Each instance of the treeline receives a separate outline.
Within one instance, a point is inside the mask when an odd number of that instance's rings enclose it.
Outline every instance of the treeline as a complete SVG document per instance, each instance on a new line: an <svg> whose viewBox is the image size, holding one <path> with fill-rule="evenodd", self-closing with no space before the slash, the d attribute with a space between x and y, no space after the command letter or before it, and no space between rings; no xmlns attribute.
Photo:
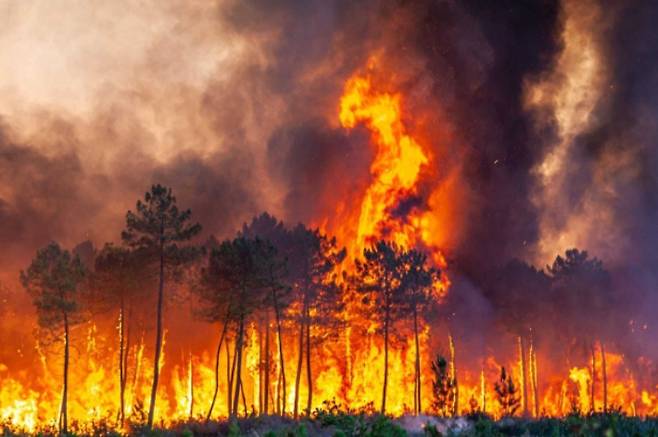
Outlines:
<svg viewBox="0 0 658 437"><path fill-rule="evenodd" d="M313 351L327 340L338 339L348 326L379 335L384 351L381 412L386 413L389 349L393 341L413 332L415 355L413 412L423 412L420 378L422 367L418 334L429 319L451 309L451 293L439 307L437 297L441 274L421 251L403 249L387 241L376 241L348 265L345 249L334 238L300 224L290 228L266 213L245 224L235 237L220 242L212 237L202 244L190 243L202 231L189 210L179 208L171 189L155 184L127 215L120 245L107 244L97 252L89 244L69 253L54 242L39 250L29 266L21 274L21 281L32 296L43 340L63 340L62 398L59 427L64 431L68 427L67 402L71 328L100 313L113 313L118 321L117 349L120 423L125 422L125 395L133 314L153 306L155 322L153 373L147 424L152 427L159 382L163 335L163 308L175 284L183 284L195 299L194 316L218 326L215 356L214 394L205 414L209 420L214 413L220 386L220 354L223 347L230 360L225 364L228 414L247 413L242 374L247 325L255 322L265 337L258 408L262 414L309 414L313 403ZM545 271L516 260L486 274L480 284L485 297L496 310L497 321L518 339L521 361L522 412L529 414L528 389L537 400L536 335L547 323L560 327L554 331L570 349L574 341L591 356L593 382L599 344L600 359L605 361L605 345L614 339L607 333L619 329L624 317L610 317L615 300L609 275L600 261L574 249L559 257ZM428 407L438 412L457 414L458 383L454 369L446 375L445 360L433 363L438 399L451 398ZM603 364L603 409L607 409L607 378ZM303 376L308 390L305 401L298 397ZM295 390L292 411L285 411L290 389ZM296 355L291 357L282 345L294 342ZM594 407L595 383L591 384L591 403ZM273 367L277 367L276 381L270 380ZM291 359L294 374L285 373ZM535 401L534 414L539 415L539 406ZM231 352L228 339L234 339Z"/></svg>
<svg viewBox="0 0 658 437"><path fill-rule="evenodd" d="M228 337L234 338L232 357L226 369L229 416L239 415L241 399L246 414L242 370L247 327L252 321L265 328L264 379L259 401L260 412L282 414L310 414L313 398L312 351L322 342L339 337L348 322L345 304L357 299L365 320L373 325L384 344L384 359L381 412L386 413L389 347L401 324L409 325L415 336L415 366L414 411L422 411L421 401L419 333L434 297L440 274L420 251L403 249L389 242L380 241L367 248L351 268L345 268L346 252L335 239L301 224L289 229L269 214L262 214L243 227L234 238L218 241L212 237L200 246L189 242L201 232L201 226L193 221L191 211L179 208L171 189L155 184L127 215L121 245L107 244L98 252L88 248L71 253L54 242L39 250L29 266L21 274L21 281L33 298L41 334L49 339L63 339L62 397L59 426L63 432L68 427L67 403L71 329L99 312L114 312L119 322L118 336L119 422L125 422L125 397L132 312L155 296L155 334L153 374L147 424L152 427L159 381L163 336L163 309L170 284L184 283L196 298L195 315L219 326L215 359L214 394L206 415L210 419L216 404L220 382L220 354L223 346L228 352ZM288 357L283 347L283 335L296 337L298 356ZM279 357L275 399L271 392L270 370L274 365L272 355ZM308 393L304 409L299 398L301 379L305 373ZM286 411L287 392L293 386L295 395L292 412ZM295 375L286 375L286 361L295 359ZM277 353L270 352L271 336L276 336Z"/></svg>

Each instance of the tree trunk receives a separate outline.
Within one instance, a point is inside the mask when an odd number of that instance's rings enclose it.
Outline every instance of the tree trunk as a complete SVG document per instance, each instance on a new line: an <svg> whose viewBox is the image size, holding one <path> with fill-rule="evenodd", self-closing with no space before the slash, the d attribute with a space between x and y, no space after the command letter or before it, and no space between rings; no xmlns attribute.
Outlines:
<svg viewBox="0 0 658 437"><path fill-rule="evenodd" d="M153 378L151 392L148 419L148 427L152 429L154 418L156 399L159 377L162 340L162 314L163 304L164 282L164 251L163 242L161 236L160 246L160 257L159 280L158 299L157 308L156 331L155 352ZM163 231L161 226L161 235Z"/></svg>
<svg viewBox="0 0 658 437"><path fill-rule="evenodd" d="M279 361L281 386L281 390L277 390L277 407L282 395L281 414L285 416L286 400L287 400L286 393L286 384L285 369L282 339L282 332L280 311L278 301L278 297L275 289L273 288L272 290L275 315L277 327L277 331L279 355Z"/></svg>
<svg viewBox="0 0 658 437"><path fill-rule="evenodd" d="M192 354L190 350L189 359L188 375L189 393L189 398L190 402L189 409L189 420L191 421L193 417L194 407L194 371Z"/></svg>
<svg viewBox="0 0 658 437"><path fill-rule="evenodd" d="M125 393L126 371L127 369L125 365L124 355L126 355L126 352L124 348L124 335L125 325L124 314L125 312L124 301L122 298L120 303L119 322L119 377L120 401L119 422L122 427L125 420Z"/></svg>
<svg viewBox="0 0 658 437"><path fill-rule="evenodd" d="M520 375L522 390L522 402L523 416L527 417L529 412L528 409L528 400L527 379L527 375L525 349L525 345L524 341L523 336L519 335L518 338L519 351L520 359Z"/></svg>
<svg viewBox="0 0 658 437"><path fill-rule="evenodd" d="M452 412L453 417L459 414L459 388L457 376L456 363L456 353L454 340L451 334L449 334L449 343L451 358L451 378L453 382L454 388L454 398Z"/></svg>
<svg viewBox="0 0 658 437"><path fill-rule="evenodd" d="M239 397L241 386L242 350L243 339L244 333L244 315L240 315L238 339L236 341L236 352L237 359L234 359L234 362L237 361L236 366L235 391L233 399L233 403L232 414L234 417L237 416L239 401Z"/></svg>
<svg viewBox="0 0 658 437"><path fill-rule="evenodd" d="M211 419L212 414L216 401L219 389L219 368L221 348L226 334L228 322L228 314L225 318L218 346L216 352L215 367L215 371L214 390L212 399L210 407L206 417L207 422Z"/></svg>
<svg viewBox="0 0 658 437"><path fill-rule="evenodd" d="M248 413L246 401L246 398L244 390L244 386L242 383L241 379L240 378L239 382L241 397L243 404L243 413L246 418L248 414Z"/></svg>
<svg viewBox="0 0 658 437"><path fill-rule="evenodd" d="M592 363L591 374L592 378L591 383L590 406L591 411L595 413L595 399L596 367L595 345L592 342L591 349L591 365Z"/></svg>
<svg viewBox="0 0 658 437"><path fill-rule="evenodd" d="M225 344L226 360L226 376L227 386L226 390L227 400L226 404L227 406L227 415L230 415L231 409L232 380L231 373L233 369L231 362L229 339L227 339Z"/></svg>
<svg viewBox="0 0 658 437"><path fill-rule="evenodd" d="M531 383L531 387L533 394L534 417L539 417L540 407L539 403L540 403L538 391L538 384L537 365L536 350L533 342L531 337L530 347L529 349L530 359L530 363Z"/></svg>
<svg viewBox="0 0 658 437"><path fill-rule="evenodd" d="M481 369L480 376L480 392L481 402L480 400L482 413L486 413L486 383L484 373L484 369Z"/></svg>
<svg viewBox="0 0 658 437"><path fill-rule="evenodd" d="M265 364L264 387L264 414L267 415L269 407L269 400L270 378L270 342L269 315L270 317L269 311L266 312L265 331Z"/></svg>
<svg viewBox="0 0 658 437"><path fill-rule="evenodd" d="M309 309L307 309L307 315L306 338L306 359L307 381L308 390L307 401L306 413L309 418L311 414L312 398L313 386L312 379L311 358L310 335L310 318Z"/></svg>
<svg viewBox="0 0 658 437"><path fill-rule="evenodd" d="M382 395L381 414L384 415L386 411L386 399L388 379L388 354L389 332L389 328L390 310L387 304L386 306L385 314L384 331L384 379L383 384Z"/></svg>
<svg viewBox="0 0 658 437"><path fill-rule="evenodd" d="M421 392L420 369L420 354L419 345L418 322L417 308L415 304L413 311L414 321L415 355L415 387L414 391L415 397L414 401L415 411L416 415L420 414L422 410L421 401Z"/></svg>
<svg viewBox="0 0 658 437"><path fill-rule="evenodd" d="M61 406L60 421L61 426L60 429L61 433L66 434L68 425L67 407L68 387L69 352L70 340L68 317L66 313L64 313L64 338L65 342L64 347L64 356L63 379L63 385Z"/></svg>
<svg viewBox="0 0 658 437"><path fill-rule="evenodd" d="M295 391L293 411L294 417L296 420L298 417L298 411L299 393L301 373L302 369L303 356L304 333L305 323L304 316L302 316L302 320L300 321L299 344L298 358L296 378L295 383ZM304 302L304 306L302 314L305 314L306 310L306 302Z"/></svg>
<svg viewBox="0 0 658 437"><path fill-rule="evenodd" d="M600 345L601 349L602 367L602 372L603 394L603 412L607 414L607 377L606 360L606 356L604 344L601 341Z"/></svg>

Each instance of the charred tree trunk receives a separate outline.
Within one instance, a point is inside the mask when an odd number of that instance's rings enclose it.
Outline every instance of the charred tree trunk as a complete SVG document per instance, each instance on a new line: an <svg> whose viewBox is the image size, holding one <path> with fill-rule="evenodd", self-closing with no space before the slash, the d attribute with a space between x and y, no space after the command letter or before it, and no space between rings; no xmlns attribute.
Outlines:
<svg viewBox="0 0 658 437"><path fill-rule="evenodd" d="M264 414L268 415L269 401L270 377L270 369L271 365L270 360L270 346L269 311L266 315L265 328L265 362L264 389Z"/></svg>
<svg viewBox="0 0 658 437"><path fill-rule="evenodd" d="M533 394L534 417L539 417L540 406L539 403L538 385L537 364L536 352L533 340L531 338L529 350L530 356L530 364L529 362L531 373L531 387Z"/></svg>
<svg viewBox="0 0 658 437"><path fill-rule="evenodd" d="M70 337L68 318L67 313L64 313L64 355L63 378L63 383L61 407L60 418L60 430L62 434L66 434L68 426L67 404L68 392L68 379L69 359Z"/></svg>
<svg viewBox="0 0 658 437"><path fill-rule="evenodd" d="M454 398L452 411L452 415L454 416L458 415L459 403L459 386L457 376L456 357L456 353L454 339L450 333L449 335L449 342L451 358L451 378L453 382L454 386Z"/></svg>
<svg viewBox="0 0 658 437"><path fill-rule="evenodd" d="M230 350L229 341L228 338L225 344L226 360L226 368L227 386L226 390L227 402L226 401L227 409L227 415L230 415L231 411L231 405L232 383L232 373L234 370L234 366L231 361L231 357Z"/></svg>
<svg viewBox="0 0 658 437"><path fill-rule="evenodd" d="M162 315L163 305L164 283L164 241L163 243L164 224L161 222L160 235L161 234L159 251L160 257L159 277L158 300L157 307L156 330L155 352L153 376L148 417L148 427L152 428L153 424L159 376L162 340Z"/></svg>
<svg viewBox="0 0 658 437"><path fill-rule="evenodd" d="M298 411L299 395L301 372L302 370L303 352L305 325L306 300L305 298L302 314L302 318L300 321L299 344L297 370L295 384L295 392L293 410L294 418L297 419L298 417Z"/></svg>
<svg viewBox="0 0 658 437"><path fill-rule="evenodd" d="M189 359L188 375L189 391L189 397L190 401L189 412L189 420L191 421L193 417L194 407L194 371L192 354L190 350Z"/></svg>
<svg viewBox="0 0 658 437"><path fill-rule="evenodd" d="M596 380L596 365L595 346L592 342L591 349L591 374L592 378L591 383L590 404L591 412L595 412L596 408L595 407L595 396L596 390L595 392Z"/></svg>
<svg viewBox="0 0 658 437"><path fill-rule="evenodd" d="M606 360L606 356L604 344L601 341L600 345L601 349L602 369L603 396L603 413L607 413L608 409L607 404L607 377Z"/></svg>
<svg viewBox="0 0 658 437"><path fill-rule="evenodd" d="M125 418L125 377L124 354L125 356L124 343L124 331L125 327L124 314L124 302L121 298L119 314L119 355L118 359L119 371L119 386L120 390L119 395L120 406L119 413L119 424L123 426Z"/></svg>
<svg viewBox="0 0 658 437"><path fill-rule="evenodd" d="M311 412L312 400L313 386L312 379L311 358L310 331L311 327L309 310L307 307L306 341L306 360L307 382L308 389L307 402L306 413L310 418Z"/></svg>
<svg viewBox="0 0 658 437"><path fill-rule="evenodd" d="M242 348L244 332L244 315L242 314L239 321L239 328L238 337L236 340L236 348L234 362L236 362L235 389L233 400L232 416L235 417L237 416L239 401L240 390L242 383L241 379L242 359Z"/></svg>
<svg viewBox="0 0 658 437"><path fill-rule="evenodd" d="M421 399L421 391L420 368L420 356L419 341L418 324L418 320L417 307L414 305L413 313L414 321L415 354L415 387L414 391L415 399L414 398L415 413L416 415L420 414L422 410Z"/></svg>
<svg viewBox="0 0 658 437"><path fill-rule="evenodd" d="M243 404L243 413L245 417L248 415L247 405L246 400L246 398L244 390L244 386L242 383L241 379L240 378L239 383L241 396Z"/></svg>
<svg viewBox="0 0 658 437"><path fill-rule="evenodd" d="M527 366L525 352L525 345L523 336L519 336L518 338L520 361L521 384L522 386L522 407L524 416L528 416L529 411L528 408L528 401L527 378Z"/></svg>
<svg viewBox="0 0 658 437"><path fill-rule="evenodd" d="M219 389L219 376L220 358L221 348L223 344L225 337L227 329L228 323L228 313L224 320L223 327L220 336L220 338L216 352L215 362L214 377L215 375L214 384L214 390L212 400L206 418L208 422L211 418L212 414L216 401Z"/></svg>
<svg viewBox="0 0 658 437"><path fill-rule="evenodd" d="M286 391L286 386L285 367L283 350L282 339L282 333L281 318L277 294L275 288L272 291L277 330L279 357L280 378L281 384L280 388L277 392L277 406L281 405L280 413L285 415ZM281 404L278 403L282 400Z"/></svg>
<svg viewBox="0 0 658 437"><path fill-rule="evenodd" d="M386 411L386 400L388 380L388 360L389 332L390 310L389 305L390 304L386 303L385 315L384 328L384 376L382 394L381 414L384 415Z"/></svg>

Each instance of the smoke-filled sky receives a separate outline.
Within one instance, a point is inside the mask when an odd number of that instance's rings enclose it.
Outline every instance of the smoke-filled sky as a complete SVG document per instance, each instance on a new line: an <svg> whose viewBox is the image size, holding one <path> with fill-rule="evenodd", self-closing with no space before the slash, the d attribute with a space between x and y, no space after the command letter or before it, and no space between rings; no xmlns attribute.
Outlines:
<svg viewBox="0 0 658 437"><path fill-rule="evenodd" d="M541 266L569 247L584 248L635 279L637 288L653 288L658 234L656 230L658 83L658 32L658 6L655 2L539 1L285 1L37 1L0 1L0 267L12 275L26 264L36 248L54 239L69 247L88 238L96 244L118 239L125 213L153 182L172 186L182 206L190 207L208 235L228 236L253 215L267 210L289 222L319 223L332 214L332 207L368 182L372 151L364 130L344 131L337 121L337 105L346 80L376 55L383 75L402 94L406 120L417 128L441 160L437 175L457 174L454 205L448 205L455 229L447 230L447 253L467 275L516 256Z"/></svg>

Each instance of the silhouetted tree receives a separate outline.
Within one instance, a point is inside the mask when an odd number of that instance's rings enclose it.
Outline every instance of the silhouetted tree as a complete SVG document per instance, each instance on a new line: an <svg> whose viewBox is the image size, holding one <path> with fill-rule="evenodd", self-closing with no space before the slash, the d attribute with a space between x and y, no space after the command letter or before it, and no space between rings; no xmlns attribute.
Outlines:
<svg viewBox="0 0 658 437"><path fill-rule="evenodd" d="M277 395L276 404L278 413L285 414L287 394L287 386L285 368L285 357L283 345L283 321L285 310L292 304L292 299L288 261L291 249L291 234L285 227L283 223L267 213L263 213L252 220L250 224L244 224L240 236L254 239L258 238L266 242L259 252L263 284L269 291L266 303L272 310L275 317L279 362L279 377L277 381ZM270 367L269 312L266 308L265 315L265 328L266 332L265 351L265 390L264 397L265 413L267 414L270 384L269 377Z"/></svg>
<svg viewBox="0 0 658 437"><path fill-rule="evenodd" d="M386 398L388 379L389 337L393 329L393 324L398 318L402 312L400 302L402 302L404 270L401 255L401 251L395 244L384 241L379 241L373 247L364 249L363 260L356 259L356 290L364 295L364 301L369 312L368 317L377 319L378 329L383 334L384 346L384 369L382 393L381 415L386 413Z"/></svg>
<svg viewBox="0 0 658 437"><path fill-rule="evenodd" d="M431 407L434 412L441 416L446 417L451 414L454 401L455 387L455 381L451 376L448 367L448 362L443 356L438 355L435 361L431 362L431 368L433 373L432 390L433 399Z"/></svg>
<svg viewBox="0 0 658 437"><path fill-rule="evenodd" d="M419 339L419 319L423 314L432 300L432 296L433 286L439 277L439 272L428 265L427 259L426 255L416 250L410 250L402 253L401 261L403 264L403 274L401 302L399 303L403 310L411 314L413 321L413 328L415 344L415 371L414 394L414 402L415 414L419 414L422 410L421 395L421 369Z"/></svg>
<svg viewBox="0 0 658 437"><path fill-rule="evenodd" d="M503 416L513 416L520 406L520 402L518 390L514 384L512 377L506 373L505 368L501 366L501 373L498 381L496 381L494 387L496 395L496 399L500 405Z"/></svg>
<svg viewBox="0 0 658 437"><path fill-rule="evenodd" d="M39 327L53 339L60 339L63 333L64 348L63 383L59 428L62 433L67 433L68 419L67 411L70 332L71 327L84 321L84 316L79 297L82 282L86 275L86 271L78 256L73 256L67 251L62 249L58 244L53 242L38 251L28 268L20 273L21 282L31 296L37 311Z"/></svg>
<svg viewBox="0 0 658 437"><path fill-rule="evenodd" d="M118 247L107 243L96 256L94 262L94 269L91 275L92 304L99 307L99 311L117 311L119 338L118 358L119 380L119 420L122 425L125 419L125 390L127 382L128 364L128 352L130 348L130 334L133 304L142 296L145 283L145 276L143 271L142 260L139 253L123 247Z"/></svg>
<svg viewBox="0 0 658 437"><path fill-rule="evenodd" d="M258 263L258 253L264 243L259 240L253 240L241 237L230 240L224 241L209 254L208 265L203 274L205 282L209 285L207 294L202 296L209 307L208 313L223 317L225 326L231 323L235 325L235 349L231 374L234 374L228 391L234 390L229 408L231 417L237 415L239 399L242 388L241 374L242 362L242 351L244 346L245 330L245 324L252 313L262 308L264 299L260 267Z"/></svg>
<svg viewBox="0 0 658 437"><path fill-rule="evenodd" d="M572 339L576 339L590 356L592 380L590 396L590 405L593 412L595 408L596 364L596 340L601 343L603 354L605 350L603 344L606 331L617 331L621 329L623 322L616 315L613 309L617 307L617 301L613 292L609 274L603 267L603 263L596 258L590 258L587 252L574 249L566 250L565 257L558 256L548 270L552 277L552 285L557 307L555 313L563 316L560 322L564 332ZM603 379L606 383L604 389L607 389L607 376L604 365L604 372ZM607 409L607 393L604 393L605 404L603 409Z"/></svg>
<svg viewBox="0 0 658 437"><path fill-rule="evenodd" d="M298 293L302 305L299 320L299 355L295 385L294 416L298 417L299 388L303 357L305 356L306 360L307 385L308 389L306 413L310 415L312 402L313 382L311 364L311 331L318 330L325 332L335 333L340 320L336 317L342 308L341 288L337 284L335 273L336 267L344 258L346 253L344 249L338 248L336 240L320 233L318 229L312 230L299 223L291 232L292 248L289 266L293 283Z"/></svg>
<svg viewBox="0 0 658 437"><path fill-rule="evenodd" d="M526 357L526 352L529 343L533 338L533 333L537 331L537 325L538 321L545 319L550 308L551 297L550 290L550 279L542 270L538 270L522 261L514 259L495 272L489 283L489 297L497 309L501 324L507 328L518 340L521 369L522 407L524 416L528 414L528 392L527 388L528 372L528 363ZM536 388L533 382L532 388L535 392ZM538 405L535 405L535 411L538 411ZM536 392L534 399L538 399Z"/></svg>
<svg viewBox="0 0 658 437"><path fill-rule="evenodd" d="M136 212L128 211L126 215L126 227L122 234L122 238L125 244L146 253L150 253L159 264L159 280L156 325L155 355L153 366L153 376L148 418L148 426L152 428L154 417L156 398L159 379L163 329L162 315L163 311L166 268L169 266L173 267L190 260L196 252L193 247L178 247L179 243L189 241L201 231L201 227L198 223L190 224L191 210L179 210L171 189L158 184L152 186L150 191L145 193L144 201L138 200L136 204Z"/></svg>

